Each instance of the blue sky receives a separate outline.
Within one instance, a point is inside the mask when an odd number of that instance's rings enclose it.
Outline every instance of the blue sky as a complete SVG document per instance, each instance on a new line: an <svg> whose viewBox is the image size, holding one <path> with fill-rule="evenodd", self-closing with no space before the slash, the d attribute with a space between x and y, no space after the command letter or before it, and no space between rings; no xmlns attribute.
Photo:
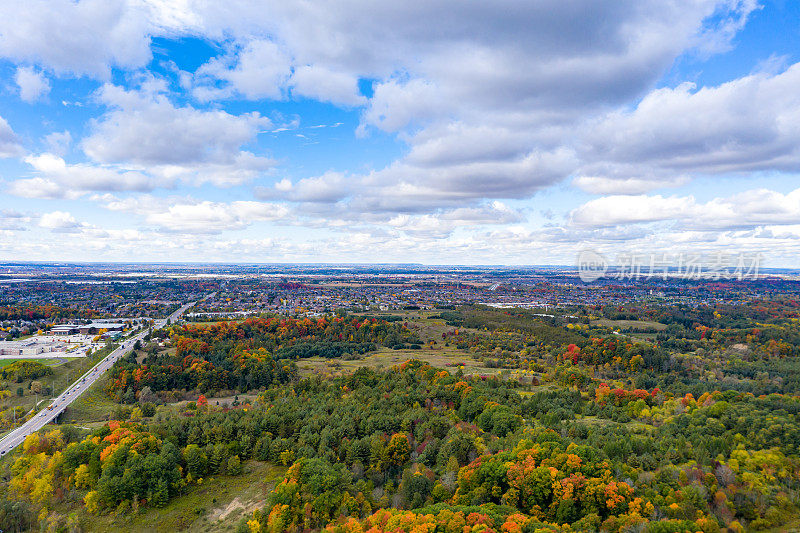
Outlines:
<svg viewBox="0 0 800 533"><path fill-rule="evenodd" d="M403 262L483 264L570 264L581 249L591 248L611 256L629 253L763 253L767 266L797 266L800 247L800 4L788 1L725 0L505 1L484 4L342 1L332 4L242 0L224 5L208 0L22 0L2 3L0 13L0 260L295 262Z"/></svg>

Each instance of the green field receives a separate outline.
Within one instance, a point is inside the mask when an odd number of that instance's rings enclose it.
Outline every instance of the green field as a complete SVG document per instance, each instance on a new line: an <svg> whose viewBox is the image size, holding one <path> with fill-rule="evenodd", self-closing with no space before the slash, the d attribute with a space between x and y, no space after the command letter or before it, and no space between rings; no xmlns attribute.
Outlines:
<svg viewBox="0 0 800 533"><path fill-rule="evenodd" d="M40 363L45 365L54 367L66 363L70 359L64 358L20 358L18 359L0 359L0 368L8 366L16 362L21 361L28 361Z"/></svg>
<svg viewBox="0 0 800 533"><path fill-rule="evenodd" d="M105 390L109 380L109 374L105 373L95 381L96 382L68 407L61 418L67 423L85 424L91 422L105 421L113 418L113 414L118 406L106 393Z"/></svg>

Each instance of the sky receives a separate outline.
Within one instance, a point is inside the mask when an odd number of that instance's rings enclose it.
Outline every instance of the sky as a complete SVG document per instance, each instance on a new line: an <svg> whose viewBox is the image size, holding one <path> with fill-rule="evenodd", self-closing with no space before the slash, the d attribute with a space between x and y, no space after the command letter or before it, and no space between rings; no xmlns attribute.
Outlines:
<svg viewBox="0 0 800 533"><path fill-rule="evenodd" d="M762 254L764 266L798 267L800 256L800 2L787 0L555 0L481 2L326 0L3 0L0 13L0 261L299 262L469 264L573 264L579 251L592 250L611 258L634 254Z"/></svg>

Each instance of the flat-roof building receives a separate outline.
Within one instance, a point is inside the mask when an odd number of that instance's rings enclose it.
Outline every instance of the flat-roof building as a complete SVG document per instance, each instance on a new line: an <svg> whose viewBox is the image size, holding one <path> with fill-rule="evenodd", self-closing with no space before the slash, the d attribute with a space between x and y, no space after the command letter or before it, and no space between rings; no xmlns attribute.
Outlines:
<svg viewBox="0 0 800 533"><path fill-rule="evenodd" d="M0 356L33 356L38 355L47 351L44 346L31 341L4 341L0 343Z"/></svg>
<svg viewBox="0 0 800 533"><path fill-rule="evenodd" d="M85 334L94 334L100 332L101 330L112 331L122 331L126 328L124 323L100 322L95 322L93 323L79 326L78 329L80 333Z"/></svg>
<svg viewBox="0 0 800 533"><path fill-rule="evenodd" d="M79 333L80 325L72 324L65 324L51 327L50 333L54 335L70 335Z"/></svg>

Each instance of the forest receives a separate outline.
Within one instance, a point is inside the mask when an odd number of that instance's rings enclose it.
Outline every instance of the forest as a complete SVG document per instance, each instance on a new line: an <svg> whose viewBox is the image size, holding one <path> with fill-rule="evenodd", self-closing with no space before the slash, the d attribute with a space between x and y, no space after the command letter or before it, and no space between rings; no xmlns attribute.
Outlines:
<svg viewBox="0 0 800 533"><path fill-rule="evenodd" d="M471 307L423 315L411 310L403 320L335 315L317 319L268 317L209 324L189 324L152 332L150 342L115 365L103 393L120 406L113 418L86 429L66 423L29 436L20 450L3 463L0 526L5 530L83 531L102 518L124 522L131 517L170 508L219 477L237 478L258 463L282 468L280 478L255 506L229 526L237 532L561 532L580 531L695 532L773 531L800 518L800 388L796 368L798 318L789 302L753 314L725 308L696 312L689 327L646 309L587 309L583 321L535 318L527 313ZM343 360L354 353L374 357L408 352L408 361L380 369L362 365L337 375L303 371L304 360ZM668 339L689 339L688 331L698 332L694 351L679 351L652 332L624 333L609 320L630 321L631 313L659 326ZM441 368L424 359L454 353L452 368ZM460 361L467 357L486 366L471 372ZM177 392L193 400L175 402Z"/></svg>

